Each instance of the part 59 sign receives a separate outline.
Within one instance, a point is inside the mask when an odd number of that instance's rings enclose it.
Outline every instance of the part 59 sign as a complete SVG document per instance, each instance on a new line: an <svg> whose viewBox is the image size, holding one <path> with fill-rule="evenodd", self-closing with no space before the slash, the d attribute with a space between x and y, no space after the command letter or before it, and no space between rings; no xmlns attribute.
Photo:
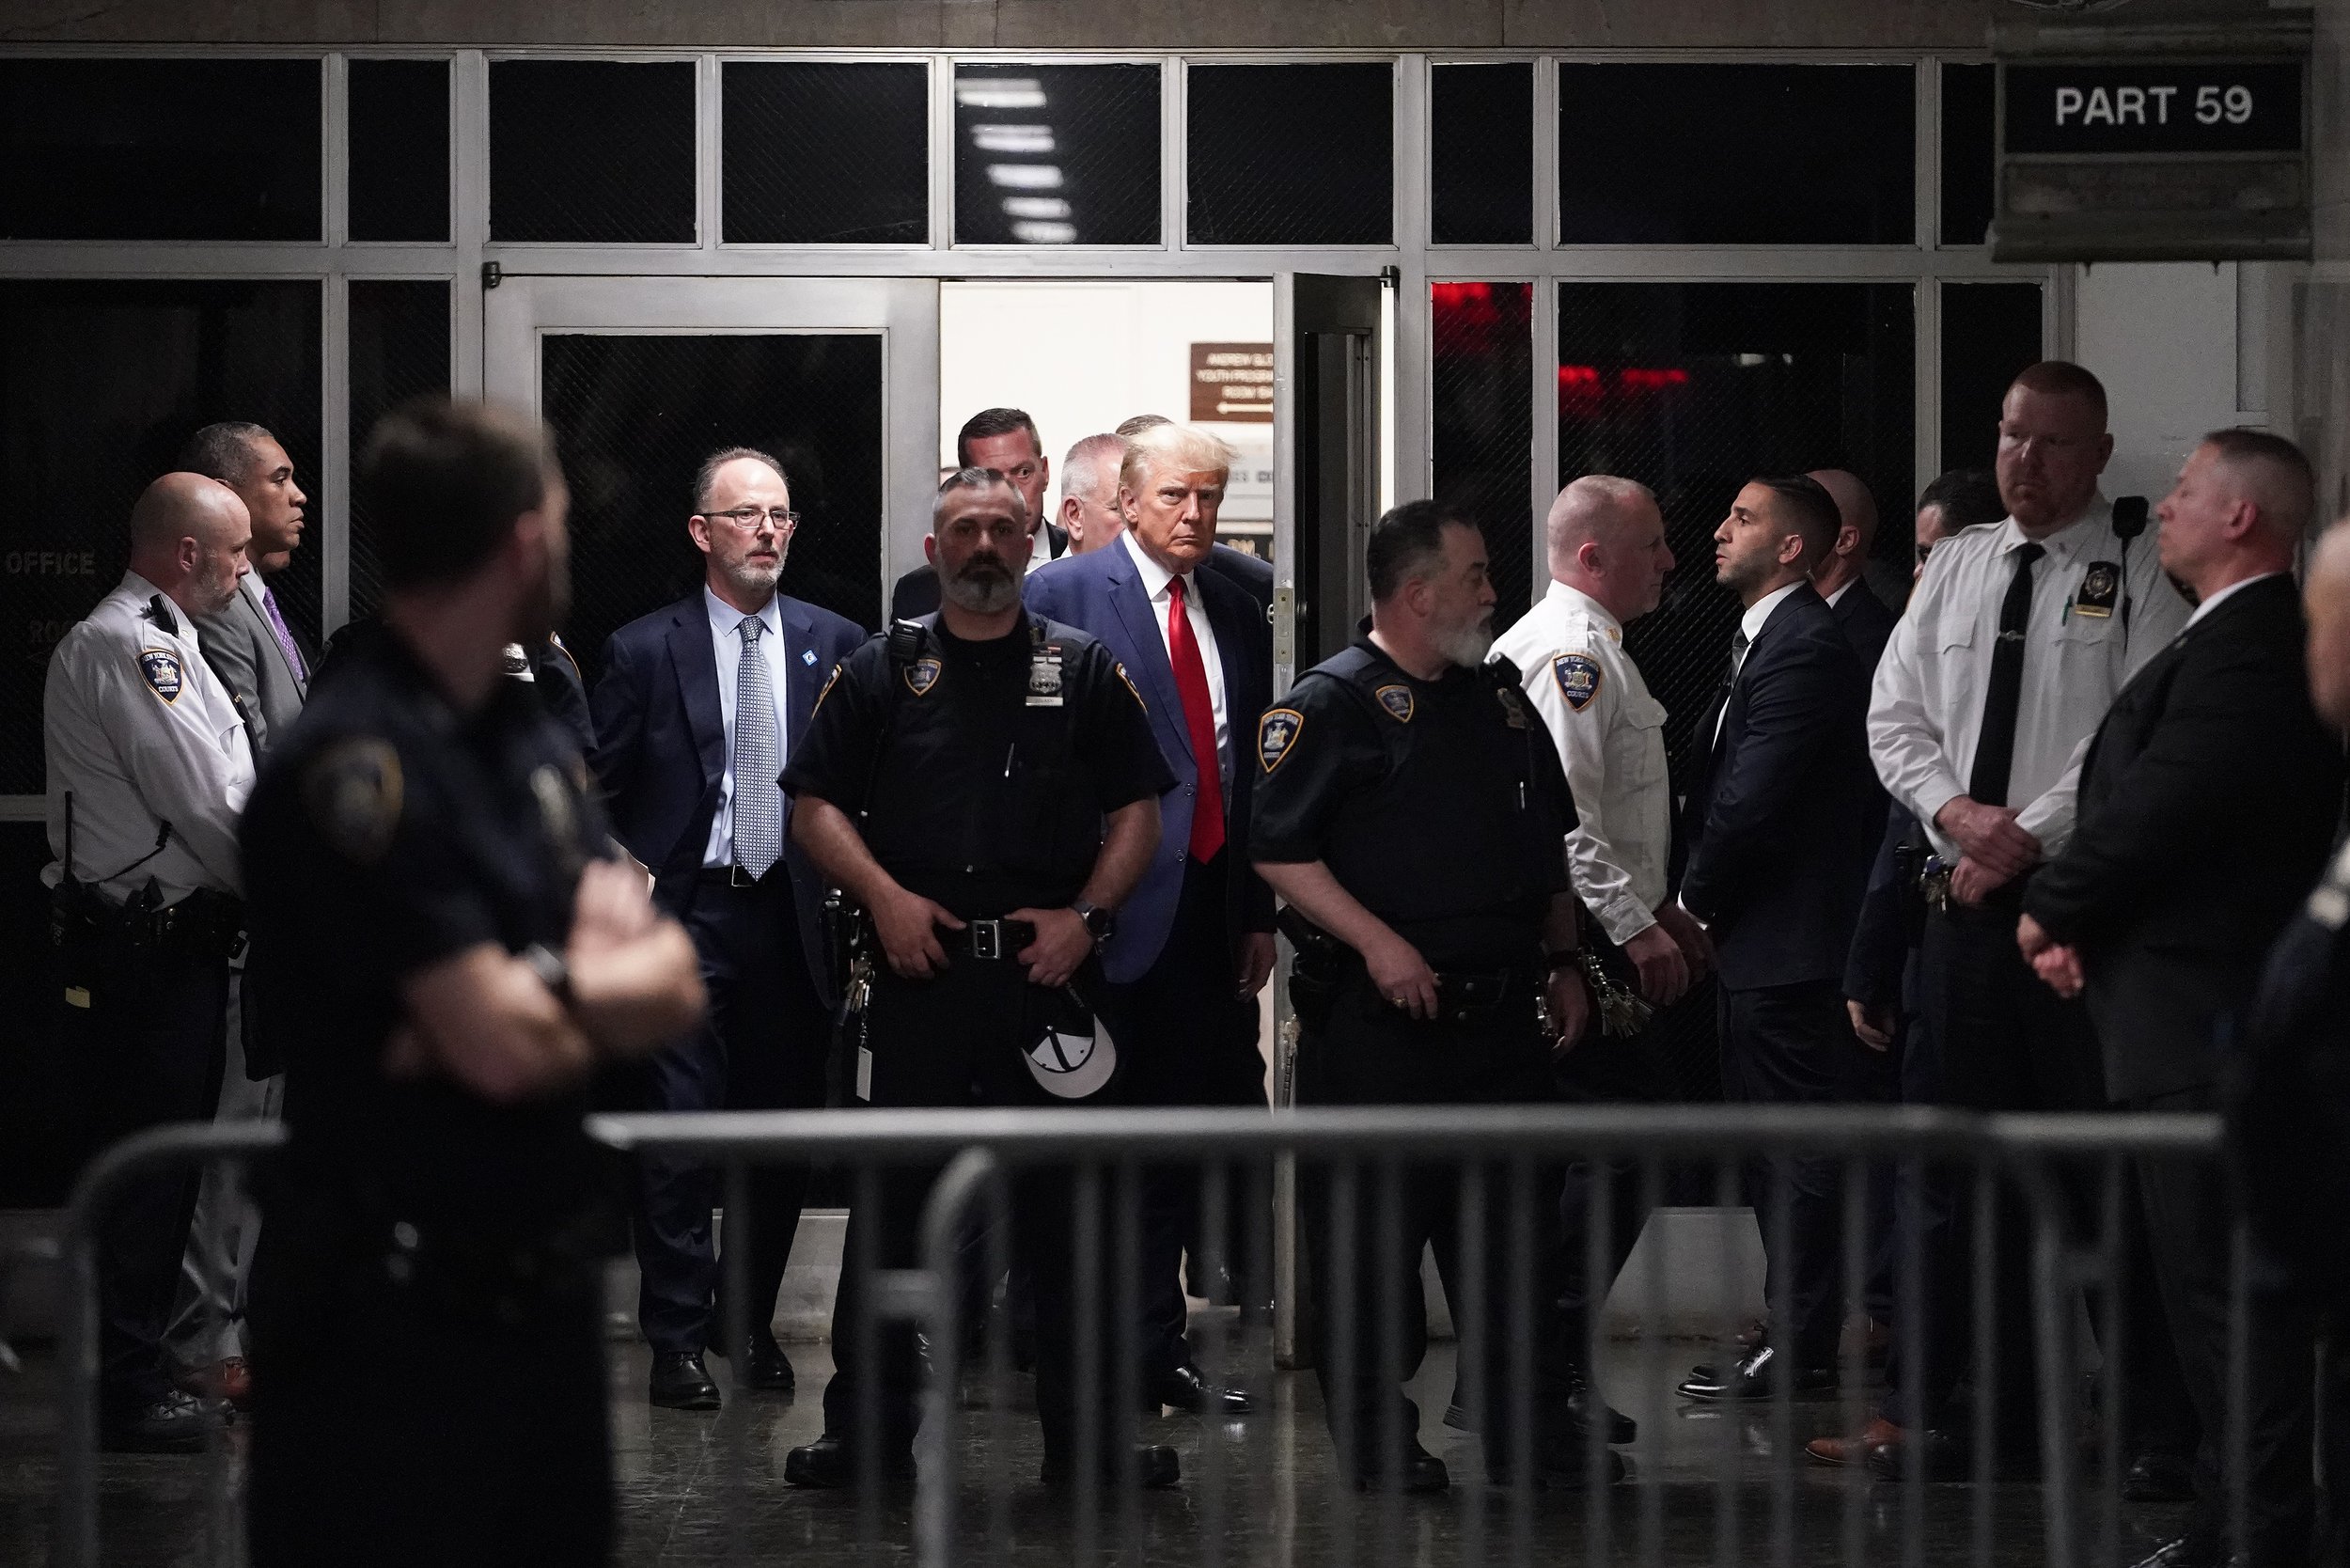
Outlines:
<svg viewBox="0 0 2350 1568"><path fill-rule="evenodd" d="M2004 150L2010 153L2093 153L2299 152L2304 141L2301 67L2292 62L2256 61L2234 63L2172 63L2154 59L2141 66L2050 64L2009 65L2002 70Z"/></svg>

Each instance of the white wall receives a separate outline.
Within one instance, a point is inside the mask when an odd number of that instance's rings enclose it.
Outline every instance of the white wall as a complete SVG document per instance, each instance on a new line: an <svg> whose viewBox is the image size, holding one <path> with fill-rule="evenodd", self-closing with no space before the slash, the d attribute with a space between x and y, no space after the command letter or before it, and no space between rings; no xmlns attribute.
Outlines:
<svg viewBox="0 0 2350 1568"><path fill-rule="evenodd" d="M1272 341L1273 296L1269 281L1035 282L950 281L942 285L940 301L941 466L953 464L955 432L973 413L989 406L1015 406L1030 413L1056 470L1054 494L1058 499L1060 458L1074 442L1144 412L1188 421L1191 343ZM1233 522L1271 519L1271 424L1207 424L1242 453L1223 516Z"/></svg>
<svg viewBox="0 0 2350 1568"><path fill-rule="evenodd" d="M2155 502L2170 491L2177 470L2201 435L2216 428L2268 424L2269 293L2261 272L2229 263L2106 263L2081 269L2076 298L2075 358L2101 378L2107 391L2116 450L2102 483L2107 495L2141 494Z"/></svg>

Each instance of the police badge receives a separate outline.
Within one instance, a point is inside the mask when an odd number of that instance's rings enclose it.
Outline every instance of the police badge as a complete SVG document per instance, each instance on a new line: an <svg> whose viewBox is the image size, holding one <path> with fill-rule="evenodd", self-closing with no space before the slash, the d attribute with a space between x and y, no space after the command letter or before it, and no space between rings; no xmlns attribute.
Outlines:
<svg viewBox="0 0 2350 1568"><path fill-rule="evenodd" d="M942 668L941 661L934 657L924 657L906 667L903 678L908 689L916 697L926 696L940 679Z"/></svg>
<svg viewBox="0 0 2350 1568"><path fill-rule="evenodd" d="M348 859L362 866L375 863L388 851L402 813L404 784L398 753L390 744L375 737L355 737L337 744L310 763L304 776L304 797L313 822L328 843Z"/></svg>
<svg viewBox="0 0 2350 1568"><path fill-rule="evenodd" d="M2102 560L2090 562L2071 607L2075 615L2097 619L2108 618L2112 615L2119 597L2121 583L2120 568L2116 563Z"/></svg>
<svg viewBox="0 0 2350 1568"><path fill-rule="evenodd" d="M1415 695L1406 685L1391 683L1378 687L1374 695L1384 710L1400 723L1410 723L1416 711Z"/></svg>
<svg viewBox="0 0 2350 1568"><path fill-rule="evenodd" d="M1032 653L1026 701L1026 706L1063 706L1061 651L1058 645L1039 642Z"/></svg>
<svg viewBox="0 0 2350 1568"><path fill-rule="evenodd" d="M1267 712L1261 721L1259 737L1261 763L1264 772L1270 776L1285 759L1302 729L1305 715L1295 709L1277 708Z"/></svg>
<svg viewBox="0 0 2350 1568"><path fill-rule="evenodd" d="M1603 682L1604 671L1595 660L1584 653L1559 654L1554 660L1554 674L1563 697L1572 711L1580 712L1595 698Z"/></svg>
<svg viewBox="0 0 2350 1568"><path fill-rule="evenodd" d="M143 677L153 692L167 704L175 704L184 686L182 666L175 654L162 650L149 649L139 653L137 662Z"/></svg>

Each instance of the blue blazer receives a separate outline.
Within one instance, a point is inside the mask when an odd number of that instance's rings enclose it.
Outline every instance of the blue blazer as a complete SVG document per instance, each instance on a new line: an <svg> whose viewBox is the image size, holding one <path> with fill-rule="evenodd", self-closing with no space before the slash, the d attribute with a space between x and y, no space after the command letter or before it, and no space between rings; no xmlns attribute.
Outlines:
<svg viewBox="0 0 2350 1568"><path fill-rule="evenodd" d="M1125 667L1147 706L1152 732L1177 783L1161 799L1162 831L1155 855L1120 915L1118 931L1103 955L1106 979L1120 983L1137 980L1155 964L1167 940L1179 904L1199 773L1159 624L1126 546L1116 544L1055 561L1027 576L1025 594L1030 611L1079 627L1105 644ZM1247 860L1256 721L1272 700L1271 631L1255 598L1229 577L1203 568L1191 575L1214 636L1224 679L1232 771L1224 792L1228 845L1231 848L1230 928L1237 933L1273 930L1273 895Z"/></svg>
<svg viewBox="0 0 2350 1568"><path fill-rule="evenodd" d="M725 775L726 743L714 651L702 591L620 627L605 645L603 672L590 698L596 743L591 758L617 837L655 874L655 900L673 915L690 906ZM784 696L788 746L806 735L817 696L838 664L867 638L864 630L838 615L786 595L776 602L789 656ZM791 840L789 794L785 796L786 857L807 964L820 997L834 1000L822 926L823 876Z"/></svg>
<svg viewBox="0 0 2350 1568"><path fill-rule="evenodd" d="M1687 854L1679 892L1683 902L1713 930L1722 984L1739 990L1843 979L1864 885L1883 823L1869 810L1875 784L1865 736L1870 682L1837 619L1816 590L1805 583L1777 606L1748 649L1736 680L1706 713L1693 740L1699 751L1683 824Z"/></svg>

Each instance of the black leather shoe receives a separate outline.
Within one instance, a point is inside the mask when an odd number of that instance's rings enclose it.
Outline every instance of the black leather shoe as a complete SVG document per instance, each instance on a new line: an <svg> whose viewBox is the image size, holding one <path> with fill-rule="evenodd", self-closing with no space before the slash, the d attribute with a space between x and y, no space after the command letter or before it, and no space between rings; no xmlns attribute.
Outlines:
<svg viewBox="0 0 2350 1568"><path fill-rule="evenodd" d="M751 1390L790 1393L795 1390L795 1373L792 1365L777 1341L771 1336L754 1336L740 1372L741 1384Z"/></svg>
<svg viewBox="0 0 2350 1568"><path fill-rule="evenodd" d="M2157 1503L2191 1502L2195 1496L2192 1462L2185 1456L2150 1450L2135 1456L2126 1469L2121 1486L2121 1497L2134 1502Z"/></svg>
<svg viewBox="0 0 2350 1568"><path fill-rule="evenodd" d="M1145 1444L1135 1447L1133 1466L1136 1487L1145 1490L1166 1490L1179 1485L1182 1477L1178 1452L1170 1447ZM1048 1457L1040 1472L1042 1484L1051 1491L1067 1491L1075 1487L1078 1479L1073 1467ZM1104 1488L1118 1487L1123 1481L1115 1455L1105 1455L1095 1477L1096 1484Z"/></svg>
<svg viewBox="0 0 2350 1568"><path fill-rule="evenodd" d="M1867 1462L1872 1472L1887 1480L1906 1480L1914 1473L1921 1480L1933 1482L1967 1482L1973 1480L1974 1440L1971 1434L1956 1430L1932 1429L1917 1432L1904 1430L1899 1440L1872 1448ZM1996 1445L1996 1480L2029 1481L2039 1478L2037 1444L2029 1439L2003 1439Z"/></svg>
<svg viewBox="0 0 2350 1568"><path fill-rule="evenodd" d="M720 1389L708 1374L700 1352L675 1352L654 1354L649 1383L649 1402L656 1406L687 1410L715 1410L721 1406Z"/></svg>
<svg viewBox="0 0 2350 1568"><path fill-rule="evenodd" d="M1532 1483L1535 1491L1548 1491L1554 1486L1580 1486L1585 1482L1587 1451L1583 1441L1568 1436L1538 1443ZM1625 1481L1628 1471L1624 1459L1611 1449L1606 1450L1599 1478L1601 1484L1611 1485ZM1506 1489L1515 1484L1515 1469L1506 1458L1497 1457L1487 1465L1489 1483Z"/></svg>
<svg viewBox="0 0 2350 1568"><path fill-rule="evenodd" d="M828 1432L811 1444L791 1450L787 1455L784 1473L786 1482L795 1487L813 1489L847 1489L854 1483L854 1456L851 1446ZM882 1481L886 1484L909 1484L916 1475L912 1454L902 1452L882 1458Z"/></svg>
<svg viewBox="0 0 2350 1568"><path fill-rule="evenodd" d="M1252 1397L1241 1389L1212 1384L1197 1365L1186 1363L1153 1380L1145 1390L1145 1403L1216 1417L1235 1417L1249 1414L1254 1408Z"/></svg>
<svg viewBox="0 0 2350 1568"><path fill-rule="evenodd" d="M1449 1487L1449 1474L1442 1460L1415 1442L1403 1455L1392 1480L1393 1488L1404 1494L1423 1495L1446 1492ZM1389 1466L1379 1465L1355 1478L1355 1490L1367 1492L1386 1492L1391 1487Z"/></svg>
<svg viewBox="0 0 2350 1568"><path fill-rule="evenodd" d="M1630 1444L1637 1440L1637 1421L1604 1403L1580 1370L1569 1373L1570 1389L1564 1403L1572 1435L1578 1439L1587 1428L1594 1407L1603 1412L1607 1424L1607 1443L1615 1445ZM1442 1421L1448 1428L1465 1432L1470 1430L1466 1409L1457 1399L1449 1405Z"/></svg>
<svg viewBox="0 0 2350 1568"><path fill-rule="evenodd" d="M109 1417L102 1421L101 1447L108 1452L186 1453L200 1451L209 1435L226 1426L229 1409L224 1401L200 1397L176 1389L143 1406Z"/></svg>
<svg viewBox="0 0 2350 1568"><path fill-rule="evenodd" d="M1725 1372L1711 1367L1699 1367L1676 1387L1678 1394L1684 1399L1712 1402L1766 1402L1775 1397L1780 1373L1776 1363L1780 1353L1766 1344L1754 1349ZM1832 1390L1838 1386L1835 1368L1794 1368L1789 1380L1794 1393L1798 1396Z"/></svg>

